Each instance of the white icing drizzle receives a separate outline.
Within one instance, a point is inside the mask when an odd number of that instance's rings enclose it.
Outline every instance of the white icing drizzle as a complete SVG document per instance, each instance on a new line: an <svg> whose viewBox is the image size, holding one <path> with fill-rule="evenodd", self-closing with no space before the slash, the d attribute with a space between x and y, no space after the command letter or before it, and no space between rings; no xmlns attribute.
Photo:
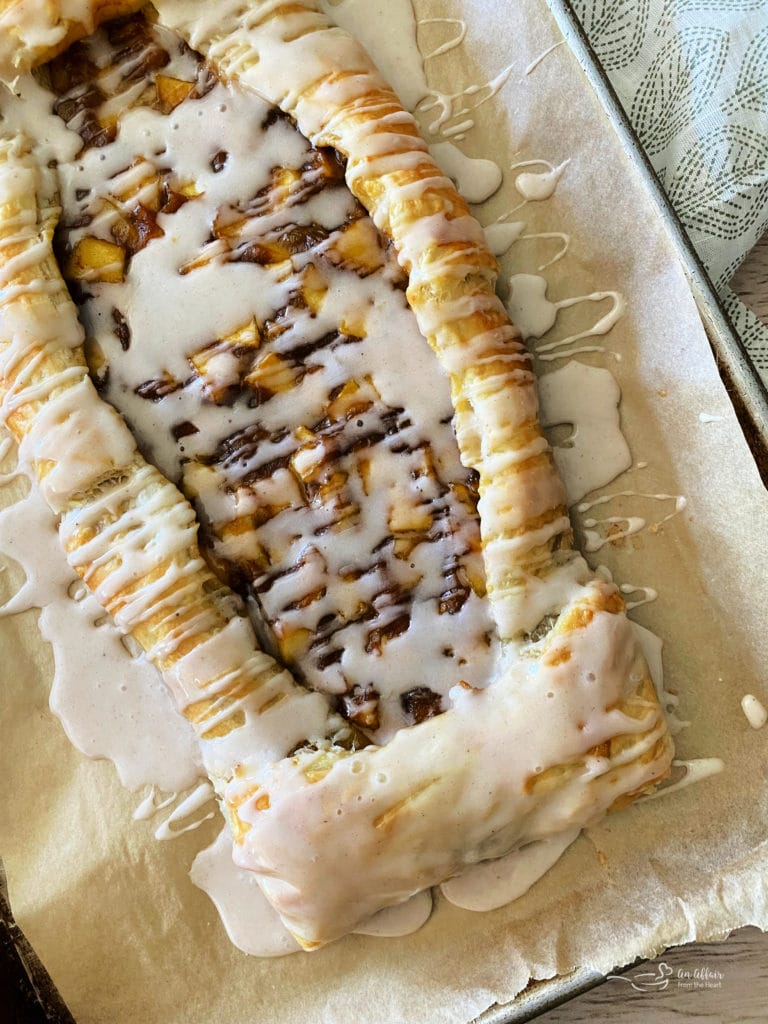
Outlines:
<svg viewBox="0 0 768 1024"><path fill-rule="evenodd" d="M609 516L600 520L590 518L583 521L583 526L585 538L584 547L587 552L592 553L599 551L607 544L616 543L641 531L646 527L647 521L641 516ZM605 536L593 528L599 525L608 527Z"/></svg>
<svg viewBox="0 0 768 1024"><path fill-rule="evenodd" d="M211 820L215 815L215 811L210 811L201 817L185 825L177 824L199 811L213 800L214 793L213 788L207 780L199 784L196 788L177 805L165 820L159 825L154 834L156 839L160 841L167 841L198 828L206 821Z"/></svg>
<svg viewBox="0 0 768 1024"><path fill-rule="evenodd" d="M428 129L430 133L439 133L446 138L463 139L475 124L473 113L481 106L499 93L511 75L514 65L510 64L485 83L471 85L452 93L434 91L417 106L416 113L428 116Z"/></svg>
<svg viewBox="0 0 768 1024"><path fill-rule="evenodd" d="M553 196L561 178L571 161L569 157L558 165L553 165L546 160L538 159L525 160L512 165L509 170L513 171L528 167L543 166L547 169L543 171L525 171L515 176L514 184L517 191L526 202L539 202L547 200Z"/></svg>
<svg viewBox="0 0 768 1024"><path fill-rule="evenodd" d="M526 227L525 222L507 222L500 220L483 227L487 243L489 247L495 256L501 256L509 250L513 244L521 238Z"/></svg>
<svg viewBox="0 0 768 1024"><path fill-rule="evenodd" d="M584 519L581 524L584 532L584 542L585 550L592 553L598 551L607 544L617 542L642 530L648 525L645 517L628 515L615 515L599 520L592 517ZM604 505L618 498L634 497L656 501L674 501L674 509L662 518L653 523L649 528L654 533L686 508L687 504L685 497L681 495L662 494L653 494L629 490L623 490L609 494L600 496L590 501L580 503L575 507L578 513L583 514L595 507ZM608 527L604 530L595 529L596 527Z"/></svg>
<svg viewBox="0 0 768 1024"><path fill-rule="evenodd" d="M751 727L756 730L760 729L765 725L768 720L768 710L758 698L751 694L745 694L741 700L741 706L745 716Z"/></svg>
<svg viewBox="0 0 768 1024"><path fill-rule="evenodd" d="M538 56L531 61L527 66L525 70L525 75L528 76L553 52L559 47L564 44L565 40L561 39L546 49Z"/></svg>
<svg viewBox="0 0 768 1024"><path fill-rule="evenodd" d="M526 239L557 239L562 243L560 249L548 260L538 266L538 271L543 271L557 262L565 256L570 245L571 238L569 234L557 231L551 232L529 233L521 236Z"/></svg>
<svg viewBox="0 0 768 1024"><path fill-rule="evenodd" d="M424 62L435 58L451 51L459 46L465 40L467 28L466 22L461 19L440 17L442 18L427 18L419 20L419 26L436 25L441 25L454 26L457 30L453 36L438 46L433 50L424 54L422 58Z"/></svg>
<svg viewBox="0 0 768 1024"><path fill-rule="evenodd" d="M674 768L683 769L685 774L679 779L673 783L664 785L652 793L639 798L638 803L645 802L667 796L672 793L724 772L725 765L721 758L713 757L707 757L688 760L681 760L675 759L672 763Z"/></svg>
<svg viewBox="0 0 768 1024"><path fill-rule="evenodd" d="M55 519L33 488L25 498L21 498L13 505L0 511L0 534L3 553L20 564L25 573L25 581L12 597L3 605L0 612L5 616L25 611L32 607L41 607L57 593L64 593L75 577L67 567L58 542ZM50 558L50 568L44 569L46 563L40 555L41 551Z"/></svg>
<svg viewBox="0 0 768 1024"><path fill-rule="evenodd" d="M471 911L482 912L496 909L521 897L555 864L580 834L579 829L564 832L552 838L528 844L506 856L495 860L486 861L469 869L459 876L441 884L440 888L444 896L454 905Z"/></svg>
<svg viewBox="0 0 768 1024"><path fill-rule="evenodd" d="M539 273L564 257L570 246L570 235L563 232L523 233L526 226L524 222L510 222L509 218L523 208L530 202L541 202L552 198L566 168L570 163L570 158L556 166L543 159L530 159L511 165L511 171L524 167L545 167L545 171L533 172L524 172L515 178L515 187L522 201L501 215L491 224L486 225L484 229L487 243L494 255L501 256L519 239L556 238L563 244L553 257L537 267ZM526 337L525 330L518 324Z"/></svg>
<svg viewBox="0 0 768 1024"><path fill-rule="evenodd" d="M628 611L654 601L658 598L658 591L651 587L622 583L619 588L622 594L641 594L642 596L634 600L627 600L626 605Z"/></svg>
<svg viewBox="0 0 768 1024"><path fill-rule="evenodd" d="M426 889L415 894L403 903L385 908L355 929L355 934L377 937L396 937L410 934L424 925L431 915L433 907L432 890Z"/></svg>
<svg viewBox="0 0 768 1024"><path fill-rule="evenodd" d="M626 307L623 295L615 291L599 291L554 302L547 298L548 283L544 277L528 274L513 274L509 280L510 295L507 304L510 315L526 339L540 338L550 330L555 324L559 311L583 303L592 303L610 300L612 306L590 328L557 340L537 345L534 350L535 356L545 362L572 356L579 350L565 350L567 346L586 338L607 334L624 315ZM603 347L595 347L585 351L603 351Z"/></svg>
<svg viewBox="0 0 768 1024"><path fill-rule="evenodd" d="M498 164L490 160L468 157L451 142L440 142L430 145L430 153L446 175L454 181L458 190L468 202L475 204L483 203L498 190L502 182L502 172Z"/></svg>
<svg viewBox="0 0 768 1024"><path fill-rule="evenodd" d="M484 231L487 244L495 256L503 256L511 247L515 243L522 240L547 239L555 239L561 242L560 247L551 258L538 266L537 270L541 272L560 260L565 256L570 246L571 237L567 233L556 231L532 233L524 233L526 227L525 222L510 222L502 220L497 221L485 226Z"/></svg>
<svg viewBox="0 0 768 1024"><path fill-rule="evenodd" d="M426 128L430 134L461 141L475 125L474 112L499 92L513 71L512 63L486 83L473 83L451 94L434 89L427 80L425 63L443 57L462 43L466 33L466 22L457 18L433 18L417 19L411 0L391 0L386 4L378 5L352 0L323 0L320 5L336 23L356 37L374 57L385 79L392 84L404 106L421 118L427 118ZM417 43L417 35L421 29L442 25L456 28L455 33L425 54L421 53Z"/></svg>
<svg viewBox="0 0 768 1024"><path fill-rule="evenodd" d="M215 811L210 811L203 816L185 825L179 825L180 822L201 810L213 800L214 794L212 785L206 780L193 785L153 833L158 841L168 841L188 832L193 831L215 816ZM175 803L179 796L178 792L173 792L166 796L161 795L157 786L153 782L148 792L139 804L133 814L133 820L138 821L149 820Z"/></svg>
<svg viewBox="0 0 768 1024"><path fill-rule="evenodd" d="M148 820L161 810L170 805L177 799L178 794L175 792L164 798L159 795L157 786L153 783L150 787L149 791L137 807L132 816L135 821Z"/></svg>
<svg viewBox="0 0 768 1024"><path fill-rule="evenodd" d="M564 481L570 505L579 501L588 493L608 484L631 465L631 454L621 429L619 410L620 392L615 379L609 371L573 360L562 367L541 377L539 383L542 424L546 430L566 423L574 428L565 441L553 440L554 458Z"/></svg>
<svg viewBox="0 0 768 1024"><path fill-rule="evenodd" d="M691 723L681 719L677 713L680 701L678 696L665 687L662 656L663 642L661 638L636 622L632 622L633 631L642 651L655 685L659 700L665 710L669 730L671 735L677 735ZM601 567L605 569L606 577L610 579L610 571L605 567Z"/></svg>
<svg viewBox="0 0 768 1024"><path fill-rule="evenodd" d="M710 414L703 412L699 412L698 417L699 421L703 424L707 424L715 422L723 421L723 416Z"/></svg>

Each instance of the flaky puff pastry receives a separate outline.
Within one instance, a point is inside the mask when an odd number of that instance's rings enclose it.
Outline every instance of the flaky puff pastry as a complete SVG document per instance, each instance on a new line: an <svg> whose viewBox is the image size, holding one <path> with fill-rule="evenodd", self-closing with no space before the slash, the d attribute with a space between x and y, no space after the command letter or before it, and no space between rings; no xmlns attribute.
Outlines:
<svg viewBox="0 0 768 1024"><path fill-rule="evenodd" d="M0 79L9 82L41 63L48 61L63 51L73 42L89 34L105 21L133 13L145 4L145 0L35 0L0 0Z"/></svg>
<svg viewBox="0 0 768 1024"><path fill-rule="evenodd" d="M497 677L486 690L457 687L448 712L400 733L386 746L352 750L329 737L327 718L297 727L306 739L321 736L286 758L278 748L265 766L270 730L264 711L294 703L293 689L263 706L258 728L234 715L243 707L226 694L221 716L209 697L187 701L218 731L207 738L218 746L217 777L234 838L236 862L255 872L266 894L304 947L311 950L346 933L377 910L454 875L468 865L577 826L586 826L656 783L670 768L671 745L657 698L615 587L595 579L572 544L564 492L538 424L536 394L530 359L495 293L496 265L466 205L431 159L414 123L354 39L332 26L313 3L185 3L159 2L160 17L208 57L221 74L281 105L315 145L334 145L347 159L347 183L394 245L409 276L408 300L452 383L456 431L463 460L480 474L482 532L490 601L501 637L510 643ZM105 544L88 548L90 533L73 543L87 572L110 559L110 532L95 529ZM168 616L157 621L161 651ZM108 595L96 571L96 597ZM195 638L190 636L187 656L195 658ZM65 542L79 531L63 527Z"/></svg>
<svg viewBox="0 0 768 1024"><path fill-rule="evenodd" d="M180 32L193 48L205 54L222 78L254 91L289 114L314 145L335 147L346 159L346 181L380 230L392 242L409 277L408 300L421 329L450 378L455 412L454 424L463 462L479 472L480 507L488 594L502 639L514 639L535 629L547 614L556 614L564 604L558 580L587 579L590 573L573 546L565 492L539 425L535 380L530 357L495 290L498 268L480 227L455 187L434 162L412 116L406 112L356 40L328 20L314 0L208 4L181 0L161 0L155 5L162 23Z"/></svg>
<svg viewBox="0 0 768 1024"><path fill-rule="evenodd" d="M59 533L69 562L122 630L136 639L163 676L201 740L207 769L219 789L230 779L235 758L225 742L233 731L248 735L251 748L279 757L308 736L325 737L330 729L326 701L297 686L287 672L259 648L239 599L215 577L199 555L195 513L179 491L141 457L131 433L115 410L100 398L88 374L82 347L83 332L50 246L59 211L51 197L51 184L32 158L24 139L0 139L0 417L19 443L21 457L34 473L46 502L60 519ZM286 749L275 748L273 734L285 737Z"/></svg>
<svg viewBox="0 0 768 1024"><path fill-rule="evenodd" d="M264 888L304 945L310 948L349 928L353 915L383 904L381 889L389 888L387 903L457 872L462 866L594 818L645 789L668 773L672 749L658 701L616 588L596 579L573 546L565 492L540 426L532 362L495 291L497 265L466 203L433 161L415 123L351 35L332 24L314 0L219 4L158 0L159 18L206 56L220 75L280 106L316 146L332 146L346 158L346 181L382 233L391 240L409 277L408 300L422 330L451 381L456 433L463 462L479 473L481 529L489 600L501 638L521 645L486 691L454 694L454 706L442 716L400 734L386 746L351 754L330 751L317 758L296 757L227 790L236 822L236 861L261 873ZM554 726L545 701L560 702L555 678L570 691L559 709L581 736L546 751L541 733ZM508 752L520 739L521 722L543 746L529 773ZM345 829L355 834L340 873L333 834ZM598 709L591 719L576 693L585 681ZM321 854L302 862L307 846Z"/></svg>

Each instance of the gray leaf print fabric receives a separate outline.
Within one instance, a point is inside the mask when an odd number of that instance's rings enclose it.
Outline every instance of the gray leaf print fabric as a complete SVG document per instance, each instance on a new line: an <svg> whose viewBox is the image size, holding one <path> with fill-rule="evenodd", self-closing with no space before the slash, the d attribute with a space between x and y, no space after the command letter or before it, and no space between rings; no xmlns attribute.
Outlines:
<svg viewBox="0 0 768 1024"><path fill-rule="evenodd" d="M711 276L758 370L768 385L768 331L729 289L729 282L746 254L768 229L768 0L571 0L574 7L678 213Z"/></svg>
<svg viewBox="0 0 768 1024"><path fill-rule="evenodd" d="M758 222L768 203L768 141L765 136L736 124L726 124L705 135L697 146L683 156L668 182L667 191L681 219L691 229L699 229L724 242L739 241Z"/></svg>
<svg viewBox="0 0 768 1024"><path fill-rule="evenodd" d="M768 117L768 26L752 40L737 80L735 92L728 102L727 106L731 112L752 111Z"/></svg>
<svg viewBox="0 0 768 1024"><path fill-rule="evenodd" d="M634 3L623 0L580 0L574 6L605 69L610 72L630 67L640 53L646 33L653 0L638 0Z"/></svg>
<svg viewBox="0 0 768 1024"><path fill-rule="evenodd" d="M728 48L728 34L718 29L702 26L693 26L670 38L661 49L643 78L635 95L630 113L634 125L650 155L662 152L680 132L684 131L690 120L701 113L713 95L725 67Z"/></svg>

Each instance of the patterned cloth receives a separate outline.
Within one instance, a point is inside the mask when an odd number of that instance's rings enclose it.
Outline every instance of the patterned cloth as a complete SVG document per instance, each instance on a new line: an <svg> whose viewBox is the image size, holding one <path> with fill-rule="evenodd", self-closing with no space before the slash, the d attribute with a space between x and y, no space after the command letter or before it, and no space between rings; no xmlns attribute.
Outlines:
<svg viewBox="0 0 768 1024"><path fill-rule="evenodd" d="M768 0L572 0L572 4L667 192L764 381L768 384L768 330L729 288L730 280L748 252L768 229Z"/></svg>

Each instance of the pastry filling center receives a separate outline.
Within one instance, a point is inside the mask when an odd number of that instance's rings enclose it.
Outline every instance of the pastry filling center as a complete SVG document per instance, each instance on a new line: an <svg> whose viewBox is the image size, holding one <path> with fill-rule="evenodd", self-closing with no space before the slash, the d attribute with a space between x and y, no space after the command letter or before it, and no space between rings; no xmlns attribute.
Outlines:
<svg viewBox="0 0 768 1024"><path fill-rule="evenodd" d="M336 152L312 147L279 110L221 84L208 66L173 34L138 17L109 24L56 59L47 69L56 114L83 142L75 161L59 168L63 211L57 253L86 328L89 365L103 396L125 415L148 458L181 487L199 512L204 548L220 575L249 600L265 646L309 687L333 696L341 714L378 742L445 709L447 692L461 681L483 687L490 676L499 644L485 602L474 474L460 464L454 433L449 385L405 303L403 272L346 186Z"/></svg>

